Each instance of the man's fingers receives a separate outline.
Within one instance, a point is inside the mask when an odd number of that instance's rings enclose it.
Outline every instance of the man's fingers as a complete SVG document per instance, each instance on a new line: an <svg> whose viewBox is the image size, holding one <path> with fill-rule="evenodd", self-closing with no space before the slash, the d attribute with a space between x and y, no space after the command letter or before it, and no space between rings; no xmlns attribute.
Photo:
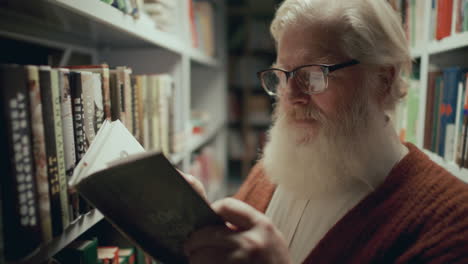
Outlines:
<svg viewBox="0 0 468 264"><path fill-rule="evenodd" d="M238 200L233 198L227 198L215 202L211 205L214 211L222 217L226 221L232 224L241 230L246 230L252 228L257 222L260 218L264 217L262 214L249 205Z"/></svg>
<svg viewBox="0 0 468 264"><path fill-rule="evenodd" d="M210 247L219 248L235 248L238 244L237 240L233 236L234 231L231 230L226 227L217 227L214 226L203 228L192 233L188 240L184 243L184 251L186 255L190 255L194 252L198 251L203 248L212 248Z"/></svg>

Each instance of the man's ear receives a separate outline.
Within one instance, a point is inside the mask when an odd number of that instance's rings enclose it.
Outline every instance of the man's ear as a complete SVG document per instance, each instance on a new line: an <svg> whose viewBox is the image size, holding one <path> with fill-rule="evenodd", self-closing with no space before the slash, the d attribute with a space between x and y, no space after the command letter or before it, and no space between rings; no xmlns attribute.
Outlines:
<svg viewBox="0 0 468 264"><path fill-rule="evenodd" d="M383 110L387 108L391 104L392 100L392 88L394 84L396 78L395 77L396 72L395 67L391 66L383 66L378 69L378 74L377 72L378 77L377 94L377 100L380 106L381 106Z"/></svg>

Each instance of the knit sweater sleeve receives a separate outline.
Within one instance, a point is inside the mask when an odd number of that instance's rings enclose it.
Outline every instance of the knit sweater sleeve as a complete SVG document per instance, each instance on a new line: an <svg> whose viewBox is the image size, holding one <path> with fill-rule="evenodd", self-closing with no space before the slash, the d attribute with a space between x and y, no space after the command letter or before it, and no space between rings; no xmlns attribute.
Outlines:
<svg viewBox="0 0 468 264"><path fill-rule="evenodd" d="M239 190L235 195L234 198L238 199L250 205L261 212L265 212L267 208L275 189L275 185L270 182L266 176L262 167L261 163L257 163L251 171Z"/></svg>
<svg viewBox="0 0 468 264"><path fill-rule="evenodd" d="M468 186L447 173L444 178L445 182L439 185L433 187L431 195L435 196L432 203L428 203L424 209L419 213L422 215L432 215L432 217L427 217L425 222L421 222L421 236L414 245L413 245L399 258L398 263L429 263L433 264L454 263L468 263Z"/></svg>

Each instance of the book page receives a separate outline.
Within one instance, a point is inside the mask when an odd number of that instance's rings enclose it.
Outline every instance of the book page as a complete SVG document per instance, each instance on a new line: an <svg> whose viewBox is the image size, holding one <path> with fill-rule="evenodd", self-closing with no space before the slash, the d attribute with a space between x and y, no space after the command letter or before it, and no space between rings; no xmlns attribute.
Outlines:
<svg viewBox="0 0 468 264"><path fill-rule="evenodd" d="M111 123L106 120L98 132L93 142L84 156L80 161L75 170L69 184L73 187L75 185L83 179L97 171L105 169L109 167L111 163L115 163L116 161L124 159L130 155L144 152L144 149L122 123L118 120Z"/></svg>

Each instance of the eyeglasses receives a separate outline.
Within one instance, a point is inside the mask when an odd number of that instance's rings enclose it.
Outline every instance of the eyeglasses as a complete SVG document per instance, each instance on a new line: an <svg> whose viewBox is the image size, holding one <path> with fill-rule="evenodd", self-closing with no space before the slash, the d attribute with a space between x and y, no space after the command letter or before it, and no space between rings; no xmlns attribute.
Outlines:
<svg viewBox="0 0 468 264"><path fill-rule="evenodd" d="M289 79L293 79L295 83L301 90L303 92L307 94L315 94L320 93L326 90L328 86L328 74L334 71L361 63L354 59L343 63L331 65L321 64L312 64L300 66L291 71L287 71L276 68L271 68L257 72L257 75L261 82L261 85L270 96L278 96L281 91L286 87Z"/></svg>

